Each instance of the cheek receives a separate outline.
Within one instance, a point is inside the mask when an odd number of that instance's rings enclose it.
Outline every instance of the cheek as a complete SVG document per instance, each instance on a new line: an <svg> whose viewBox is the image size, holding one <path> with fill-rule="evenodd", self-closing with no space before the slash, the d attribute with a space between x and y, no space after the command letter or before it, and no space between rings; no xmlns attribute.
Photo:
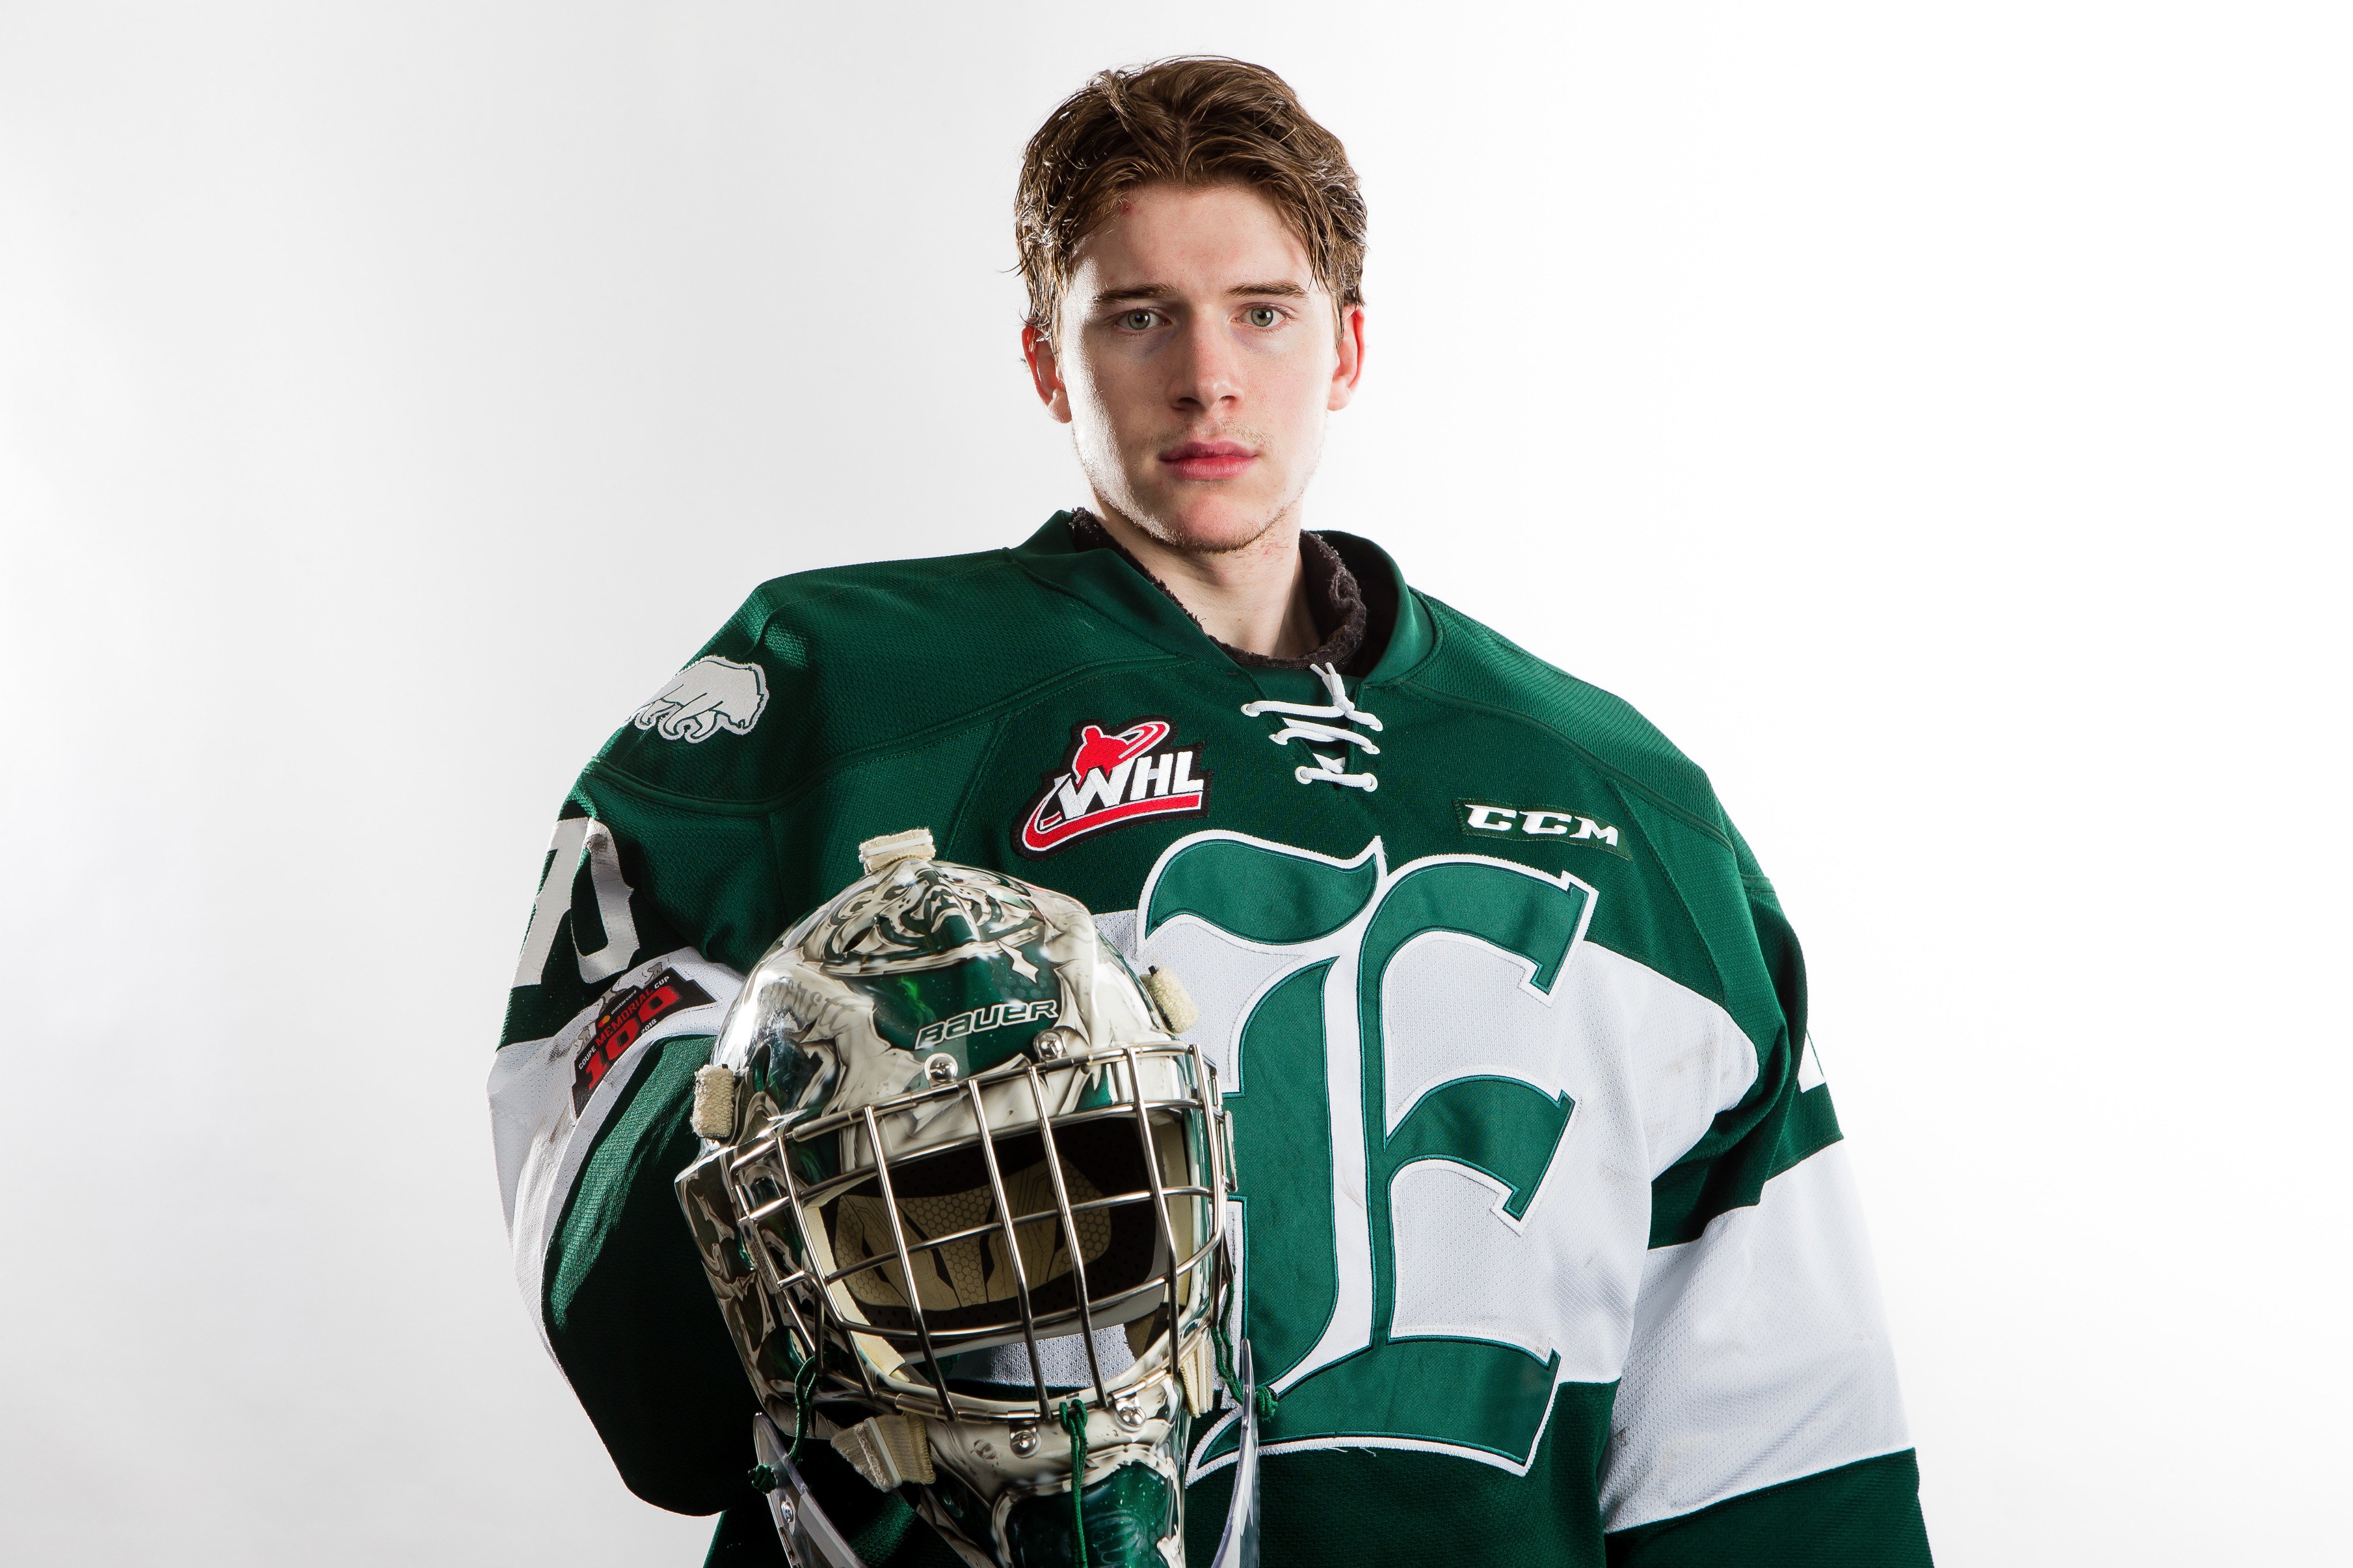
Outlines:
<svg viewBox="0 0 2353 1568"><path fill-rule="evenodd" d="M1115 363L1107 363L1103 356L1088 353L1082 348L1066 363L1065 383L1073 408L1104 409L1115 405L1121 397L1119 368Z"/></svg>
<svg viewBox="0 0 2353 1568"><path fill-rule="evenodd" d="M1143 426L1132 392L1124 393L1116 374L1107 377L1098 373L1100 366L1067 377L1071 432L1084 468L1099 476L1131 468L1130 450L1140 444L1136 431Z"/></svg>
<svg viewBox="0 0 2353 1568"><path fill-rule="evenodd" d="M1104 447L1116 444L1123 431L1147 432L1157 427L1164 400L1147 374L1113 356L1108 361L1092 360L1079 366L1066 381L1074 418L1083 426L1081 437Z"/></svg>
<svg viewBox="0 0 2353 1568"><path fill-rule="evenodd" d="M1316 353L1283 357L1268 364L1260 382L1260 402L1270 416L1286 424L1320 423L1325 415L1335 363L1327 354Z"/></svg>

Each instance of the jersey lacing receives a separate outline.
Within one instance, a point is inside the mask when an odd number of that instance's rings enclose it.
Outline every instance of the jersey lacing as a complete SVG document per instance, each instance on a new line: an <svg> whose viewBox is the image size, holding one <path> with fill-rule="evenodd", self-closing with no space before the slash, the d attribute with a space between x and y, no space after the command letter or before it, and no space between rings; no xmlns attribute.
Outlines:
<svg viewBox="0 0 2353 1568"><path fill-rule="evenodd" d="M1381 721L1352 704L1335 664L1312 666L1333 699L1325 707L1261 700L1241 706L1240 711L1250 718L1270 713L1285 716L1285 724L1269 738L1278 745L1300 738L1312 744L1356 745L1368 757L1379 754L1379 747L1360 731L1316 721L1343 720L1376 731L1382 730ZM1372 792L1377 788L1377 780L1370 772L1346 772L1348 756L1345 749L1337 755L1309 751L1314 765L1296 766L1293 776L1303 784L1322 783Z"/></svg>

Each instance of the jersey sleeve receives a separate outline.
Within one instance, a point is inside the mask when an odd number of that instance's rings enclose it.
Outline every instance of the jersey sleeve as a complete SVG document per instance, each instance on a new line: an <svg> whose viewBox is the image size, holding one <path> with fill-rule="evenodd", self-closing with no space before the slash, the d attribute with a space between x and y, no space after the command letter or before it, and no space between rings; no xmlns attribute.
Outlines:
<svg viewBox="0 0 2353 1568"><path fill-rule="evenodd" d="M765 584L706 647L641 706L586 767L560 806L523 941L489 1088L495 1149L517 1285L536 1327L629 1489L644 1500L683 1514L723 1514L712 1561L782 1562L765 1502L749 1488L754 1400L679 1206L672 1181L701 1150L689 1121L693 1080L747 972L790 923L855 871L855 845L813 837L787 804L812 759L844 749L825 732L811 639L778 620L790 584ZM874 1568L944 1568L953 1555L897 1495L876 1492L826 1445L810 1445L800 1462L812 1490ZM959 788L955 777L924 775L924 788ZM902 800L913 822L937 801Z"/></svg>
<svg viewBox="0 0 2353 1568"><path fill-rule="evenodd" d="M788 921L798 883L781 875L772 815L746 783L776 766L776 745L800 731L807 662L771 632L776 597L764 584L686 666L662 682L590 761L560 805L519 955L489 1089L494 1142L516 1283L537 1329L632 1492L681 1513L714 1514L743 1498L754 1398L706 1281L671 1183L700 1149L689 1122L692 1081L747 971Z"/></svg>
<svg viewBox="0 0 2353 1568"><path fill-rule="evenodd" d="M1803 957L1772 889L1735 832L1732 871L1714 870L1721 915L1704 914L1727 988L1755 998L1735 1007L1759 1055L1757 1077L1695 1143L1654 1180L1651 1242L1603 1467L1601 1500L1609 1563L1649 1568L1693 1568L1736 1562L1756 1568L1859 1568L1929 1563L1914 1462L1862 1222L1845 1163L1840 1129L1807 1035ZM1686 898L1705 899L1695 876L1685 876Z"/></svg>
<svg viewBox="0 0 2353 1568"><path fill-rule="evenodd" d="M766 905L774 883L760 821L713 816L625 788L591 765L560 808L489 1086L494 1140L517 1283L540 1332L633 1492L681 1513L711 1513L737 1500L748 1459L752 1394L704 1279L670 1183L699 1149L687 1121L692 1081L746 968L749 934L778 918Z"/></svg>

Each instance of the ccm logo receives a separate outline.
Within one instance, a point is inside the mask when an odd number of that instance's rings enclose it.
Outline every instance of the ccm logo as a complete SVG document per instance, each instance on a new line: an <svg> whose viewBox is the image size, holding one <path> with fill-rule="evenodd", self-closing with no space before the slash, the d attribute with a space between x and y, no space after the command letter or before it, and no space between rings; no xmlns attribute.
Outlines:
<svg viewBox="0 0 2353 1568"><path fill-rule="evenodd" d="M1631 854L1621 844L1619 827L1587 814L1564 809L1519 807L1465 800L1457 802L1461 831L1469 837L1556 839L1599 847L1629 859Z"/></svg>

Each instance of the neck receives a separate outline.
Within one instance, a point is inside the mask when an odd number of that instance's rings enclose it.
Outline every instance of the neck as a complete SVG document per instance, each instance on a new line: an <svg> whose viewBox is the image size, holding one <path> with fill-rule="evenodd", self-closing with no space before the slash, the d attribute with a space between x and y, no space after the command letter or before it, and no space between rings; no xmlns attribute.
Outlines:
<svg viewBox="0 0 2353 1568"><path fill-rule="evenodd" d="M1271 658L1296 658L1316 648L1321 639L1310 605L1300 547L1300 519L1295 507L1250 543L1232 550L1211 552L1185 550L1149 532L1097 499L1097 515L1106 531L1156 577L1212 637L1232 647Z"/></svg>

